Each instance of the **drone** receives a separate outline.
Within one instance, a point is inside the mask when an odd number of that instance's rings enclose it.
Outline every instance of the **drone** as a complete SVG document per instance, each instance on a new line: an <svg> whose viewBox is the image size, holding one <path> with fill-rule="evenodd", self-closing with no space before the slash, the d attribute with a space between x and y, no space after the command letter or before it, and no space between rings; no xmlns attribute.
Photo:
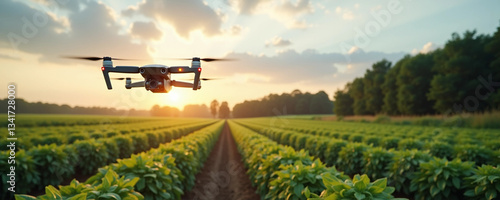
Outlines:
<svg viewBox="0 0 500 200"><path fill-rule="evenodd" d="M155 64L145 65L141 67L135 66L113 66L112 60L129 60L127 59L123 59L107 57L80 57L66 56L66 58L79 59L95 61L102 60L103 64L101 68L108 90L112 89L111 80L109 76L109 72L120 73L139 73L144 79L144 81L132 82L132 78L112 78L115 80L121 80L125 79L125 88L127 89L144 87L145 89L154 93L167 93L171 91L172 87L177 87L192 88L193 90L197 90L201 89L201 81L214 80L207 78L200 78L202 70L201 65L201 61L209 62L230 60L232 59L203 58L195 57L188 59L179 59L182 60L191 60L191 67L187 66L170 66ZM170 74L183 74L186 73L194 73L194 79L192 83L173 80Z"/></svg>

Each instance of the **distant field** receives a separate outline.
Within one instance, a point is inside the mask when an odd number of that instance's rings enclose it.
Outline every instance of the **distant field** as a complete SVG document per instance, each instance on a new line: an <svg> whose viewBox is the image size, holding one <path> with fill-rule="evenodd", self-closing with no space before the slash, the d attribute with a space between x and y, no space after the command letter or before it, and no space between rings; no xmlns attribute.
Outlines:
<svg viewBox="0 0 500 200"><path fill-rule="evenodd" d="M328 166L334 166L338 170L352 177L356 174L366 174L372 180L387 177L388 184L395 187L397 192L405 197L413 197L417 199L437 199L450 195L455 198L474 197L481 199L494 199L500 180L496 180L500 171L496 166L500 165L500 129L485 129L446 127L438 127L369 123L310 120L298 119L292 116L283 118L269 117L270 118L238 119L232 121L282 145L293 147L296 151L305 150L312 156L319 159ZM483 181L486 177L491 181Z"/></svg>
<svg viewBox="0 0 500 200"><path fill-rule="evenodd" d="M232 182L227 188L218 186L220 199L232 199L231 191L238 191L254 199L286 199L305 199L322 193L335 194L345 194L341 191L332 191L333 187L356 188L355 195L371 195L380 199L393 199L393 196L414 199L438 199L444 196L462 199L469 197L476 199L494 199L500 183L500 129L489 129L423 126L410 124L402 125L378 121L374 117L374 123L351 121L323 120L334 115L303 115L241 119L219 120L195 118L176 118L58 115L20 115L16 120L16 173L17 193L37 195L61 196L65 199L85 194L90 199L113 196L125 199L175 199L197 197L198 191L213 181L211 171L226 172L233 165L242 168L227 174L230 179L239 183L245 182L245 187ZM2 194L0 199L12 199L8 192L9 169L10 141L1 139L0 166ZM21 196L27 200L35 197ZM214 154L211 149L218 149Z"/></svg>

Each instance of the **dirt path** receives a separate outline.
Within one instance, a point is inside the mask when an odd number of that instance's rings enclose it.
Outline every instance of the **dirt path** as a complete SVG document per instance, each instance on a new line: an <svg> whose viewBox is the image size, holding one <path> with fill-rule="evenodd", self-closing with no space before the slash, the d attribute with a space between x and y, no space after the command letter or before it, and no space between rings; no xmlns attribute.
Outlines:
<svg viewBox="0 0 500 200"><path fill-rule="evenodd" d="M196 182L193 190L183 196L183 200L259 200L260 198L255 192L256 190L252 186L238 150L227 123L226 123L222 132L214 148L200 173L196 177Z"/></svg>

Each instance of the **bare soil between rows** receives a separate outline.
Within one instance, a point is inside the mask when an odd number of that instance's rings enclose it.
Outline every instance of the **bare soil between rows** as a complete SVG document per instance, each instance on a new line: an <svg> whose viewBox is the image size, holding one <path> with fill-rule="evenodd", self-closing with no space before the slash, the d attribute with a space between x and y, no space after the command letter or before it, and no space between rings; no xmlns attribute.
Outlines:
<svg viewBox="0 0 500 200"><path fill-rule="evenodd" d="M187 200L258 200L261 198L255 193L256 189L252 185L245 168L235 142L229 128L229 127L226 121L222 132L215 146L200 173L196 175L196 183L192 190L184 195L182 199Z"/></svg>

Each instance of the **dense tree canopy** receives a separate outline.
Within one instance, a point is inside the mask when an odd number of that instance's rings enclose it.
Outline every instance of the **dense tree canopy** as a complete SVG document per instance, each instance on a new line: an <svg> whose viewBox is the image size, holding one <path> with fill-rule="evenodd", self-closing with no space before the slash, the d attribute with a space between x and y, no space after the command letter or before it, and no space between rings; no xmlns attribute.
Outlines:
<svg viewBox="0 0 500 200"><path fill-rule="evenodd" d="M391 67L391 63L385 60L374 63L371 69L367 70L363 77L356 78L352 82L347 84L344 90L340 90L335 93L335 110L337 115L365 115L369 114L410 115L420 115L440 113L451 114L459 114L463 112L482 112L499 108L500 100L500 28L499 26L493 36L487 35L479 35L474 31L466 31L462 36L456 33L452 34L452 38L446 43L444 47L431 52L414 55L407 55ZM350 99L345 95L349 93Z"/></svg>
<svg viewBox="0 0 500 200"><path fill-rule="evenodd" d="M333 113L333 103L329 98L327 93L321 91L315 94L308 93L303 93L298 90L294 90L291 94L285 93L280 95L276 94L271 94L259 100L246 101L235 105L233 109L233 117L250 117L271 116L295 114L329 114Z"/></svg>

